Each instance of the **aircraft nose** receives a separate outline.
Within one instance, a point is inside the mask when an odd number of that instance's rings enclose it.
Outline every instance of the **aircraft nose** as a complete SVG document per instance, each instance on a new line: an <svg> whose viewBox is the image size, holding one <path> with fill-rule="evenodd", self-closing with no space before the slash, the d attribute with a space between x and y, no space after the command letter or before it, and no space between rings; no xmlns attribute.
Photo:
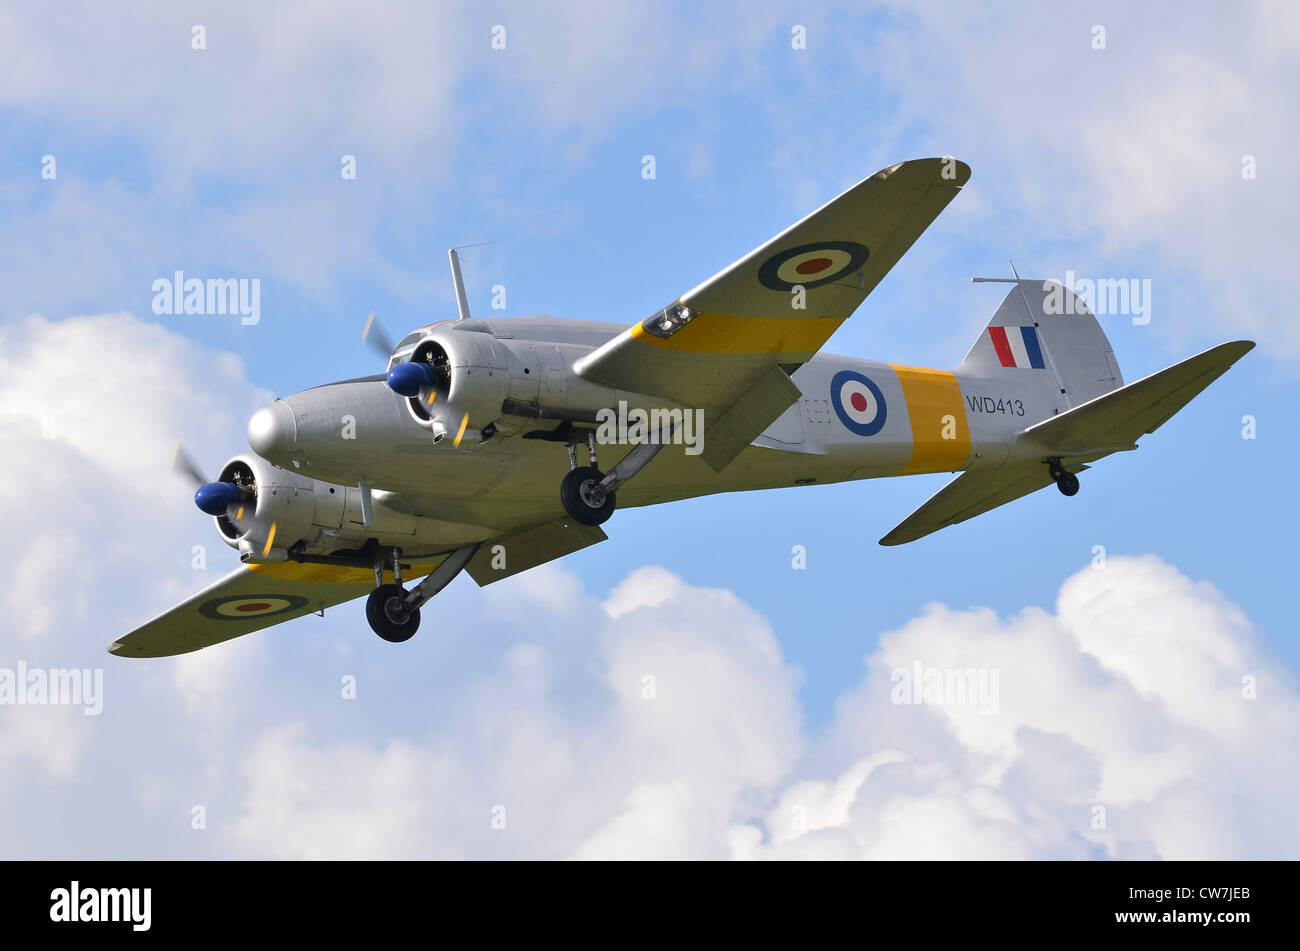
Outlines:
<svg viewBox="0 0 1300 951"><path fill-rule="evenodd" d="M297 440L296 423L293 412L283 401L278 401L257 411L250 419L247 434L250 447L259 455L273 462L281 461L295 446Z"/></svg>

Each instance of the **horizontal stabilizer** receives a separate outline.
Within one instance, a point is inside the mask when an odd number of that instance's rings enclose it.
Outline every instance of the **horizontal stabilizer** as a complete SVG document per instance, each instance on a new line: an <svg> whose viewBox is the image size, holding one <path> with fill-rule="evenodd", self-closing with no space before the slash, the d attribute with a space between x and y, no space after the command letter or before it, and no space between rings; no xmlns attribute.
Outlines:
<svg viewBox="0 0 1300 951"><path fill-rule="evenodd" d="M1236 341L1217 346L1172 366L1092 400L1028 428L1018 437L1022 441L1032 441L1054 456L1091 455L1103 450L1115 451L1132 448L1140 436L1153 432L1254 347L1252 341Z"/></svg>
<svg viewBox="0 0 1300 951"><path fill-rule="evenodd" d="M1076 473L1088 468L1085 464L1117 451L1134 449L1138 438L1157 429L1255 346L1251 341L1237 341L1221 345L1029 427L1017 437L1015 455L1021 459L997 469L964 471L879 541L888 546L906 543L980 514L1053 484L1046 462L1049 458L1061 458L1063 468Z"/></svg>
<svg viewBox="0 0 1300 951"><path fill-rule="evenodd" d="M991 471L968 471L959 475L880 540L880 545L893 546L917 540L940 529L966 520L1053 484L1046 465L1038 461L1001 467ZM1067 464L1063 467L1076 474L1089 466Z"/></svg>

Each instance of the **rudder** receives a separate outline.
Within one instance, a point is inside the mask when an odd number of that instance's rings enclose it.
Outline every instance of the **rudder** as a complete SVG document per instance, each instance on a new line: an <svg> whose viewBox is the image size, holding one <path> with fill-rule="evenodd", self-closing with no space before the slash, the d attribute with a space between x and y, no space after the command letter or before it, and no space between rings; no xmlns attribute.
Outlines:
<svg viewBox="0 0 1300 951"><path fill-rule="evenodd" d="M1095 316L1083 302L1060 283L1037 280L1017 280L956 372L993 379L1006 373L1041 371L1059 389L1068 407L1077 406L1123 385L1122 376L1111 346Z"/></svg>

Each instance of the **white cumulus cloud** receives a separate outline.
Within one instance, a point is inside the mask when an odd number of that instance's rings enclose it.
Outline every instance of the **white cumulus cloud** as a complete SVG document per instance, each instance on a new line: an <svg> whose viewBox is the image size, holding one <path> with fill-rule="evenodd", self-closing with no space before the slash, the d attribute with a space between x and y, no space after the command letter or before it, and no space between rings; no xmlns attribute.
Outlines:
<svg viewBox="0 0 1300 951"><path fill-rule="evenodd" d="M1004 620L985 608L959 612L937 604L879 642L859 686L842 699L835 721L821 737L806 736L795 692L798 682L767 622L728 592L697 588L659 567L637 570L602 603L607 620L589 641L544 647L541 638L506 654L466 719L433 726L427 738L402 753L415 762L405 774L443 777L428 796L435 805L409 831L432 853L585 857L890 858L1174 858L1295 856L1300 840L1287 799L1300 774L1295 748L1300 710L1294 679L1263 649L1243 614L1208 584L1192 582L1173 567L1150 556L1112 558L1103 569L1086 568L1064 582L1055 614L1033 607ZM351 805L358 828L384 827L394 752L376 749L376 795L357 795L353 748L298 734L276 734L278 760L315 764L298 794L303 815L321 815L321 834ZM286 784L283 769L259 770L253 758L242 826L264 830L257 852L277 856L382 854L383 836L321 840L276 813L284 801L267 793ZM919 662L928 670L997 670L997 710L975 703L896 703L896 673ZM519 586L512 592L562 627L592 617L589 597L562 607ZM561 672L594 649L597 666L579 698L555 694ZM491 804L508 789L505 828L490 830ZM565 708L590 702L589 716L567 718ZM336 786L325 778L342 773L355 777Z"/></svg>
<svg viewBox="0 0 1300 951"><path fill-rule="evenodd" d="M840 699L831 724L809 730L800 701L801 673L788 662L773 624L730 591L701 587L662 567L639 568L603 596L557 564L534 570L466 600L453 587L430 607L430 629L408 645L380 644L347 607L175 661L126 661L103 652L114 635L211 580L190 567L194 544L207 544L212 575L225 568L210 522L192 511L185 484L166 471L174 441L184 435L209 467L238 447L244 414L263 398L233 358L214 355L159 326L127 315L34 319L0 329L0 424L10 536L2 567L22 588L8 593L0 665L103 667L103 715L90 717L71 707L0 708L0 806L27 819L5 842L6 855L358 857L1033 857L1296 858L1300 848L1291 795L1300 779L1300 697L1293 674L1269 652L1246 614L1211 586L1154 557L1114 557L1065 579L1054 606L1001 616L989 609L927 605L862 658L862 680ZM899 671L982 672L984 696L900 694ZM358 700L340 699L340 675L356 676Z"/></svg>

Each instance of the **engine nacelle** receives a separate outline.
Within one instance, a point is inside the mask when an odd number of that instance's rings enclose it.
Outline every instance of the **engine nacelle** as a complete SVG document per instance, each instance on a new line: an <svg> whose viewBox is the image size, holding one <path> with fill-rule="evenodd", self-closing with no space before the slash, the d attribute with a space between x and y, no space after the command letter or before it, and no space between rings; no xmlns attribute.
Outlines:
<svg viewBox="0 0 1300 951"><path fill-rule="evenodd" d="M481 540L484 529L413 514L407 507L392 504L390 492L374 489L369 522L365 518L366 509L360 488L315 480L275 466L252 453L233 457L221 471L221 483L233 483L240 491L240 500L230 505L224 514L213 518L223 541L240 552L241 561L253 564L279 562L307 555L355 554L357 550L376 544L383 549L401 548L407 554L444 551L446 547Z"/></svg>
<svg viewBox="0 0 1300 951"><path fill-rule="evenodd" d="M592 351L589 345L553 342L506 336L497 339L489 322L470 319L434 325L409 352L409 359L390 367L387 379L389 388L406 403L410 417L433 435L433 442L449 445L471 444L497 433L508 436L560 424L563 420L593 421L598 409L617 406L620 400L649 409L678 407L667 398L619 390L576 373L575 365Z"/></svg>
<svg viewBox="0 0 1300 951"><path fill-rule="evenodd" d="M502 414L502 405L510 390L509 355L490 333L457 329L440 328L421 340L412 351L409 362L426 364L428 368L419 374L402 370L402 363L390 370L390 386L406 399L408 410L415 421L433 433L436 442L446 438L459 443L481 439L483 430L491 426ZM417 395L406 395L415 384L422 384Z"/></svg>
<svg viewBox="0 0 1300 951"><path fill-rule="evenodd" d="M225 513L213 518L222 539L239 551L244 562L285 561L287 549L302 540L312 538L319 532L315 526L316 502L312 480L273 466L256 455L246 454L232 458L221 471L219 482L233 483L241 488L245 501L230 506Z"/></svg>

